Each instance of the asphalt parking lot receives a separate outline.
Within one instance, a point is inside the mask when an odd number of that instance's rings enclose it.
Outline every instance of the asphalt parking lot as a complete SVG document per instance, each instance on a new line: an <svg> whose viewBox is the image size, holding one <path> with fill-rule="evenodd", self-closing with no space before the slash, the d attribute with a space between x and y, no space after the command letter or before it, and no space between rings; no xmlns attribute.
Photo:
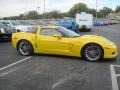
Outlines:
<svg viewBox="0 0 120 90"><path fill-rule="evenodd" d="M81 32L81 34L94 34L103 36L113 41L117 44L118 48L118 56L117 60L109 60L97 62L90 62L77 58L64 56L44 55L35 55L28 57L22 56L13 48L12 47L11 42L0 42L0 90L115 90L120 89L120 62L120 24L116 25L104 26L97 27L93 27L95 28L90 32ZM119 66L117 67L113 66L115 65Z"/></svg>

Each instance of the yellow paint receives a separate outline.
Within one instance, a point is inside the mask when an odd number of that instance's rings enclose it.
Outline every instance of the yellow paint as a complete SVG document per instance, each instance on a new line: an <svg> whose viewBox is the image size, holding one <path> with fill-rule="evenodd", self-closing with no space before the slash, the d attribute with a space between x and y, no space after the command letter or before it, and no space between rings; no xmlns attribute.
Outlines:
<svg viewBox="0 0 120 90"><path fill-rule="evenodd" d="M38 27L38 28L36 33L25 33L27 32L14 33L12 36L12 43L14 48L18 47L17 46L17 44L20 40L24 40L22 39L29 41L32 45L34 49L34 53L52 54L61 55L65 55L72 56L81 57L82 50L84 46L90 43L95 43L99 45L103 48L104 52L104 58L115 58L117 55L117 47L114 43L107 39L103 37L95 35L84 35L79 37L73 38L63 38L65 37L58 38L51 36L40 35L40 32L41 28L58 28L58 26L42 26ZM115 53L113 56L112 53L115 52Z"/></svg>

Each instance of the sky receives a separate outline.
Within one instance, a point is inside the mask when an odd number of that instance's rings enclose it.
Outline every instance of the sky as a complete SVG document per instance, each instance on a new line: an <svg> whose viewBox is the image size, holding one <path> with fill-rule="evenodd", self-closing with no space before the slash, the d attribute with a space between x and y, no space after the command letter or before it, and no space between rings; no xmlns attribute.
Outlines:
<svg viewBox="0 0 120 90"><path fill-rule="evenodd" d="M0 17L15 16L21 14L23 14L27 12L33 10L37 10L38 12L38 8L36 7L40 7L39 12L39 13L43 13L44 9L43 6L44 8L44 0L0 0ZM65 12L69 11L72 6L75 6L73 5L77 3L81 2L79 3L84 3L90 8L96 8L96 0L45 0L46 12L53 11L53 10L57 10L61 12ZM119 6L120 4L120 0L97 0L98 2L98 10L99 10L105 6L106 6L113 9L114 10L118 4Z"/></svg>

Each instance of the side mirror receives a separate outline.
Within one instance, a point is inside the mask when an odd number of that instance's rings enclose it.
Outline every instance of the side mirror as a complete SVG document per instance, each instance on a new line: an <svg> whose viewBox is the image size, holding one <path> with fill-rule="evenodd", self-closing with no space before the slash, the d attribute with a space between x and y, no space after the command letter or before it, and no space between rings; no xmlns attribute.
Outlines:
<svg viewBox="0 0 120 90"><path fill-rule="evenodd" d="M63 38L62 37L62 36L58 34L54 34L53 37L55 37L59 39Z"/></svg>

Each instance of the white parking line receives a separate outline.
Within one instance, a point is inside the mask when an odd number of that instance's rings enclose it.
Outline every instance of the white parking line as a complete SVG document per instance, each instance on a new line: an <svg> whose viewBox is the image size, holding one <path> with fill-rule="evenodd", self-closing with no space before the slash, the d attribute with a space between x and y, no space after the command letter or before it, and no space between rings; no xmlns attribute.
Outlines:
<svg viewBox="0 0 120 90"><path fill-rule="evenodd" d="M62 79L60 80L54 84L52 85L52 89L53 89L62 84L66 81L66 79Z"/></svg>
<svg viewBox="0 0 120 90"><path fill-rule="evenodd" d="M4 70L5 69L15 65L22 62L31 58L33 56L28 56L30 57L25 58L13 63L8 65L1 68L0 67L0 71Z"/></svg>
<svg viewBox="0 0 120 90"><path fill-rule="evenodd" d="M65 77L61 79L57 82L53 84L51 88L52 88L52 90L59 86L63 84L69 80L71 80L73 78L81 76L78 74L72 74L70 75Z"/></svg>
<svg viewBox="0 0 120 90"><path fill-rule="evenodd" d="M116 74L115 71L114 67L120 67L119 65L110 65L111 76L112 84L112 90L119 90L118 87L117 77L120 76L120 74Z"/></svg>
<svg viewBox="0 0 120 90"><path fill-rule="evenodd" d="M0 77L2 77L11 73L17 70L18 69L13 69L11 70L10 70L1 74L0 73Z"/></svg>
<svg viewBox="0 0 120 90"><path fill-rule="evenodd" d="M117 79L116 76L115 72L114 67L113 65L110 65L111 76L112 84L112 90L119 90L118 87Z"/></svg>
<svg viewBox="0 0 120 90"><path fill-rule="evenodd" d="M117 74L116 77L120 77L120 74Z"/></svg>
<svg viewBox="0 0 120 90"><path fill-rule="evenodd" d="M120 65L112 65L115 67L120 67Z"/></svg>

